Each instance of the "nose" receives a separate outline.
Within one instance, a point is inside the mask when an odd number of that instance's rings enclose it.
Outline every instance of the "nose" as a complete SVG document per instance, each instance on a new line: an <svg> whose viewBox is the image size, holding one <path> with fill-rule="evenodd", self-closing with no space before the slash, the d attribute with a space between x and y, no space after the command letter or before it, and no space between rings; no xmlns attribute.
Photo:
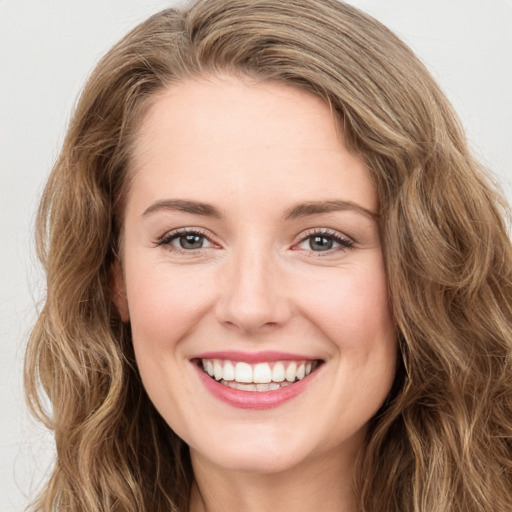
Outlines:
<svg viewBox="0 0 512 512"><path fill-rule="evenodd" d="M236 329L245 334L254 334L283 325L290 318L292 309L286 290L283 273L271 254L255 250L248 250L237 254L225 262L225 267L220 276L220 296L216 305L216 316L218 321L229 328Z"/></svg>

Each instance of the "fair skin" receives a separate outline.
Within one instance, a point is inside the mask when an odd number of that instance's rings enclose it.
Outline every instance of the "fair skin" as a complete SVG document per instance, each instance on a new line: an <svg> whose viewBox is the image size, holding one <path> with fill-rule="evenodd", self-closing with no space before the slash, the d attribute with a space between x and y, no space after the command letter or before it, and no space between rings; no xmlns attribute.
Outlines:
<svg viewBox="0 0 512 512"><path fill-rule="evenodd" d="M394 377L397 346L395 329L389 308L383 260L376 217L378 207L375 187L362 161L346 149L328 106L316 97L287 85L255 82L226 76L184 82L171 86L155 98L139 130L132 163L133 180L128 194L123 233L122 266L116 271L116 300L123 320L131 323L136 359L147 394L170 427L189 445L195 480L191 498L191 512L214 511L312 511L356 511L356 503L352 488L354 465L364 443L368 423L386 399Z"/></svg>

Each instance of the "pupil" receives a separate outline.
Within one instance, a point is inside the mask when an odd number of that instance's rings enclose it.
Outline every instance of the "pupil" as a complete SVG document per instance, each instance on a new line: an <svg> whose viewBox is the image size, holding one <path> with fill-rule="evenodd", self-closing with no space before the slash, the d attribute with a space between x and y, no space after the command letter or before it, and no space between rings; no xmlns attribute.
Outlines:
<svg viewBox="0 0 512 512"><path fill-rule="evenodd" d="M185 249L196 249L201 248L203 244L203 240L202 236L193 234L188 234L190 235L185 235L180 237L180 246Z"/></svg>
<svg viewBox="0 0 512 512"><path fill-rule="evenodd" d="M321 236L315 236L310 239L310 243L309 244L311 249L315 251L325 251L331 249L333 245L333 241L332 239Z"/></svg>

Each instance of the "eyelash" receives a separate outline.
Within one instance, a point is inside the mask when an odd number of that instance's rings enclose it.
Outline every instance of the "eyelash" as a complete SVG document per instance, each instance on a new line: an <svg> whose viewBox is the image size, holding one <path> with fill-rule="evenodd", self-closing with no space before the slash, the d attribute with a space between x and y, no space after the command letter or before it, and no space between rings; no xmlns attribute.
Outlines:
<svg viewBox="0 0 512 512"><path fill-rule="evenodd" d="M316 228L309 230L302 234L299 242L295 243L293 247L297 247L308 240L316 237L329 239L338 244L340 246L323 251L314 251L311 249L305 249L313 253L318 257L324 255L328 255L334 252L343 251L354 248L354 241L343 235L337 231L329 229L319 229ZM298 251L302 249L294 249Z"/></svg>
<svg viewBox="0 0 512 512"><path fill-rule="evenodd" d="M206 232L200 229L196 228L184 228L169 232L164 235L157 241L156 246L167 246L170 251L189 255L193 252L196 252L204 248L201 247L195 250L191 249L186 249L179 247L171 245L173 241L178 239L181 237L189 235L197 236L207 240L213 244L210 239Z"/></svg>
<svg viewBox="0 0 512 512"><path fill-rule="evenodd" d="M301 235L300 240L292 245L292 250L305 250L315 254L315 256L321 256L324 254L331 254L338 251L343 251L354 247L354 241L342 235L338 231L327 229L317 229L316 228L307 231ZM197 236L208 241L209 243L214 244L206 232L197 228L185 228L172 231L164 235L157 241L156 246L167 246L170 251L189 255L207 248L202 247L195 249L185 249L181 247L172 246L173 241L178 239L183 236L190 235ZM324 251L314 251L311 249L300 249L296 247L314 237L329 239L335 243L339 244L339 247L331 248Z"/></svg>

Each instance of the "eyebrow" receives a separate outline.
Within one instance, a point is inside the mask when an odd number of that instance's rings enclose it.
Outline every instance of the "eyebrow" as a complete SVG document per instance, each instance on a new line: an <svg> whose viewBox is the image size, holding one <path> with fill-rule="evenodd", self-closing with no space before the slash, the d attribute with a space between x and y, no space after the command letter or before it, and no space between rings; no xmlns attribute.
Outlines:
<svg viewBox="0 0 512 512"><path fill-rule="evenodd" d="M319 201L302 203L286 210L284 214L284 219L294 219L312 215L341 211L353 211L375 220L379 218L379 214L363 207L354 202L342 200L330 200L326 201Z"/></svg>
<svg viewBox="0 0 512 512"><path fill-rule="evenodd" d="M167 199L158 201L149 206L142 214L142 216L146 216L156 211L165 210L173 210L198 215L217 218L221 218L222 216L221 212L211 204L195 201L179 199Z"/></svg>
<svg viewBox="0 0 512 512"><path fill-rule="evenodd" d="M284 220L295 219L312 215L341 211L354 211L368 217L373 220L378 219L379 214L350 201L340 200L330 200L328 201L316 201L301 203L286 210L283 215ZM217 218L222 218L222 214L219 209L209 203L180 199L166 199L155 202L151 205L143 212L142 216L146 216L156 211L165 210L173 210L198 215Z"/></svg>

